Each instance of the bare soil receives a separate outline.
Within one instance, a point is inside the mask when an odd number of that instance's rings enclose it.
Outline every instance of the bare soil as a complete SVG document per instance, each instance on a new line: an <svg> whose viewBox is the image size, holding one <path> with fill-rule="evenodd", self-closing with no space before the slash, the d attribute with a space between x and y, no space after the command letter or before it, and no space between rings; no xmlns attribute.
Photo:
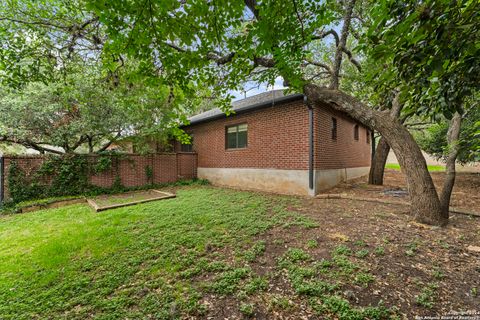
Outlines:
<svg viewBox="0 0 480 320"><path fill-rule="evenodd" d="M332 189L326 191L323 193L342 193L354 196L385 199L409 201L408 191L404 174L397 170L385 169L384 186L378 186L368 185L365 177L354 180L340 185ZM480 212L480 172L459 172L456 179L455 186L453 190L451 202L451 207ZM445 172L430 172L437 190L441 190L445 176ZM405 191L403 192L391 192L393 191Z"/></svg>
<svg viewBox="0 0 480 320"><path fill-rule="evenodd" d="M252 318L259 319L320 319L311 308L306 298L296 294L284 273L278 271L278 259L290 248L302 248L316 260L331 259L332 251L341 244L353 250L352 258L373 276L374 280L366 286L348 282L342 283L343 298L348 300L354 307L375 306L381 303L387 307L398 309L397 314L400 319L413 319L418 316L442 316L452 312L473 311L480 316L480 254L467 249L468 246L480 246L480 219L464 215L452 214L449 225L443 228L431 227L414 222L408 211L408 206L338 199L301 198L300 205L289 208L318 222L318 227L310 228L295 226L287 228L275 227L257 238L266 242L266 250L261 258L250 265L256 274L269 276L269 287L265 292L251 297L249 302L255 305L255 312ZM400 172L387 170L385 186L377 187L369 186L362 179L331 189L328 193L345 193L364 197L399 198L384 194L384 190L405 190L404 176ZM460 173L453 193L453 206L480 211L480 176L476 174ZM207 319L239 319L245 317L238 310L239 299L234 296L221 297L213 296L203 298L208 307ZM432 173L435 184L441 185L444 173ZM280 307L275 303L280 297L289 302L287 307ZM354 256L360 250L368 250L368 255L360 259ZM314 248L308 247L307 243L314 240L319 244ZM421 301L430 301L431 305L427 306ZM384 250L382 254L374 253Z"/></svg>

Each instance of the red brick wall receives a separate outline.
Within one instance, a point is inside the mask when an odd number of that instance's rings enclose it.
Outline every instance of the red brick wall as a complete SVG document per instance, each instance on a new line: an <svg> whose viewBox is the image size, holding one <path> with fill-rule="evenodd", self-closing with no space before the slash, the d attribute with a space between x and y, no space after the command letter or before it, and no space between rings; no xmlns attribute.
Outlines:
<svg viewBox="0 0 480 320"><path fill-rule="evenodd" d="M177 153L178 176L179 178L184 179L189 179L196 178L197 176L197 157L192 155L191 153Z"/></svg>
<svg viewBox="0 0 480 320"><path fill-rule="evenodd" d="M112 168L108 171L90 176L90 182L91 184L107 188L112 186L118 173L122 183L125 187L133 187L145 185L149 183L146 173L146 167L148 166L152 168L153 178L153 183L164 183L177 181L178 177L177 160L177 154L158 154L145 156L139 155L130 155L126 158L114 158ZM195 154L191 154L190 157L195 159ZM197 168L188 168L193 172Z"/></svg>
<svg viewBox="0 0 480 320"><path fill-rule="evenodd" d="M130 154L125 157L112 157L112 166L108 171L96 174L92 174L89 178L90 183L94 185L107 188L112 186L118 174L122 183L126 187L133 187L142 186L151 183L147 180L146 167L151 166L153 173L153 183L157 184L162 183L174 182L178 180L196 178L197 166L196 168L197 157L196 153L171 153L167 154L157 154L144 156L140 155ZM24 157L6 156L4 160L4 198L9 199L8 188L8 174L10 164L14 161L23 169L28 177L32 175L35 171L39 169L44 160L43 156L32 156ZM89 156L89 161L94 163L96 156Z"/></svg>
<svg viewBox="0 0 480 320"><path fill-rule="evenodd" d="M198 153L198 167L221 168L263 168L286 169L308 169L308 111L301 101L292 102L242 114L234 115L226 118L186 127L185 131L194 133L193 150ZM225 150L225 126L248 123L248 146L244 149Z"/></svg>
<svg viewBox="0 0 480 320"><path fill-rule="evenodd" d="M370 166L371 156L371 144L367 142L367 128L359 124L359 140L354 140L354 128L357 123L356 121L343 114L331 109L327 106L322 106L315 109L314 114L315 167L318 169L334 169L360 167L365 167ZM332 124L332 117L337 118L337 139L333 141L331 132Z"/></svg>
<svg viewBox="0 0 480 320"><path fill-rule="evenodd" d="M234 115L224 118L185 127L186 132L194 134L193 150L198 153L198 167L215 168L252 168L293 169L308 170L309 139L308 134L308 108L301 100L241 114ZM359 140L355 141L353 135L354 121L345 115L334 111L327 106L321 106L314 109L314 164L316 169L331 169L369 166L371 145L366 143L366 128L360 125L359 132ZM248 123L248 147L244 149L230 150L225 150L225 126ZM331 116L337 117L337 141L331 141ZM180 150L180 146L177 142L175 150Z"/></svg>

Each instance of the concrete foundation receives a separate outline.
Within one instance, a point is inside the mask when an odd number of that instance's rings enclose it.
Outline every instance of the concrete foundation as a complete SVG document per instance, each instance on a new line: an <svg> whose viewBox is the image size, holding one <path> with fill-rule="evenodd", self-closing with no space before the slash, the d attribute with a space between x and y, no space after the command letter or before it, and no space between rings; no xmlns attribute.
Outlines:
<svg viewBox="0 0 480 320"><path fill-rule="evenodd" d="M354 168L331 169L325 170L315 170L315 194L319 193L320 191L329 189L333 187L342 182L368 175L370 167L356 167Z"/></svg>
<svg viewBox="0 0 480 320"><path fill-rule="evenodd" d="M212 184L216 185L232 187L243 189L266 191L284 194L301 195L308 195L313 196L324 190L334 187L339 183L366 175L369 171L369 167L364 167L324 170L316 170L314 173L315 189L311 190L308 186L308 170L290 170L268 169L246 168L204 168L198 167L198 177L204 179L208 179Z"/></svg>
<svg viewBox="0 0 480 320"><path fill-rule="evenodd" d="M217 185L240 188L240 189L259 190L284 194L303 195L309 195L308 180L308 170L290 170L268 169L244 168L199 168L197 172L198 178L208 179L212 184Z"/></svg>

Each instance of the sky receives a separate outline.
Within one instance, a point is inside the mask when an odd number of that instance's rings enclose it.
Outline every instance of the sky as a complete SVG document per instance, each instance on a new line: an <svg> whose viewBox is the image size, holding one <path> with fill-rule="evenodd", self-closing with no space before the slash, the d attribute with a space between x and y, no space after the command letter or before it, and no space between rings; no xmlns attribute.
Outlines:
<svg viewBox="0 0 480 320"><path fill-rule="evenodd" d="M280 89L284 89L287 88L283 86L283 81L284 81L282 77L277 77L273 86L268 86L264 84L260 84L252 82L245 84L244 89L243 91L232 91L230 92L235 98L232 100L234 101L242 99L261 93L268 91Z"/></svg>

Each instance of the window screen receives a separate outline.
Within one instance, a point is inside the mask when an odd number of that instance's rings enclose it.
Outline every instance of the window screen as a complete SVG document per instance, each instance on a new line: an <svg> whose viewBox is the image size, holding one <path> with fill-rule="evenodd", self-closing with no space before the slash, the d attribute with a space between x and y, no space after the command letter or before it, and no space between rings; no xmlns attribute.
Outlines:
<svg viewBox="0 0 480 320"><path fill-rule="evenodd" d="M331 135L332 140L336 140L337 138L337 120L336 118L332 118L332 122Z"/></svg>
<svg viewBox="0 0 480 320"><path fill-rule="evenodd" d="M238 124L240 125L230 126L226 128L226 148L229 149L243 148L247 147L248 143L247 132L248 132L248 128L247 124Z"/></svg>
<svg viewBox="0 0 480 320"><path fill-rule="evenodd" d="M354 127L354 138L355 140L359 140L359 127L360 126L356 125Z"/></svg>

